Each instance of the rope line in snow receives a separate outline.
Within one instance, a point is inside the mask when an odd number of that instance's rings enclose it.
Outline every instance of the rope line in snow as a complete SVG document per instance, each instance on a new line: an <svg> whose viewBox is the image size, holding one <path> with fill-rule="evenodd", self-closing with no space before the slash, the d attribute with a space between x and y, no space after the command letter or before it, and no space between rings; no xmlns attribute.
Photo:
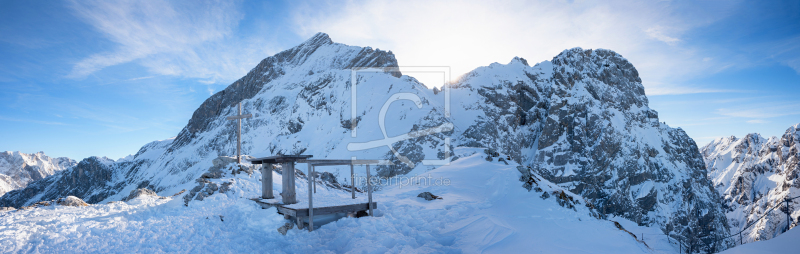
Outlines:
<svg viewBox="0 0 800 254"><path fill-rule="evenodd" d="M757 223L758 222L771 212L771 211L784 205L785 200L793 200L799 198L800 198L800 196L796 196L798 197L789 198L785 198L783 202L778 203L778 206L769 208L762 216L757 219L752 221L738 232L721 239L720 240L731 238L737 235L742 233L751 226Z"/></svg>

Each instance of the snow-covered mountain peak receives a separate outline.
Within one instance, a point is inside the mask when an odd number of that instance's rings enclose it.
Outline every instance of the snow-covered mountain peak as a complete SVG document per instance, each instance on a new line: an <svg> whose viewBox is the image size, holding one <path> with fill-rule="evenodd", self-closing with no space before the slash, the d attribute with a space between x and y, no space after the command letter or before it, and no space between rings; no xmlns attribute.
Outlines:
<svg viewBox="0 0 800 254"><path fill-rule="evenodd" d="M528 61L526 59L519 57L515 56L509 63L508 65L520 64L526 67L529 67Z"/></svg>
<svg viewBox="0 0 800 254"><path fill-rule="evenodd" d="M348 71L353 68L365 67L376 68L391 68L385 71L395 77L401 77L401 73L394 67L399 67L393 52L379 50L368 47L349 46L341 43L334 43L326 33L319 33L308 40L297 46L264 59L246 75L223 90L214 94L203 103L194 113L188 124L178 135L169 150L173 151L189 143L197 133L207 131L209 123L220 115L226 109L234 107L238 103L251 98L262 92L277 92L277 90L291 90L299 85L317 83L307 81L331 82L332 72L339 71ZM345 74L339 73L340 77Z"/></svg>
<svg viewBox="0 0 800 254"><path fill-rule="evenodd" d="M775 207L780 205L784 197L794 197L800 195L800 181L798 177L800 173L800 137L797 124L789 127L781 137L774 136L767 138L762 137L759 133L751 133L740 139L733 136L726 138L718 138L701 148L708 171L708 176L713 182L717 190L723 198L726 208L726 214L731 225L731 233L736 233L745 229L744 242L760 241L770 239L785 231L786 227L785 213L777 212L764 216L767 207ZM800 213L796 210L790 217L796 218ZM756 223L749 228L745 226Z"/></svg>
<svg viewBox="0 0 800 254"><path fill-rule="evenodd" d="M5 151L0 154L0 196L9 191L25 187L31 182L41 179L73 166L77 163L74 160L64 157L55 158L49 157L42 151L36 153L28 154L17 151Z"/></svg>

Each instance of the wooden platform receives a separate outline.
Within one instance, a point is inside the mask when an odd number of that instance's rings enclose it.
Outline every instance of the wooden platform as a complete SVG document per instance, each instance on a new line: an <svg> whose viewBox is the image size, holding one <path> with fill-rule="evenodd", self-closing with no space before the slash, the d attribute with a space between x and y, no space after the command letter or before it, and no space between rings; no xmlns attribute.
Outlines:
<svg viewBox="0 0 800 254"><path fill-rule="evenodd" d="M347 160L320 159L314 160L311 155L277 155L249 160L254 164L267 164L266 168L262 165L262 194L261 199L252 199L263 207L275 207L288 219L295 217L299 228L304 228L304 218L308 219L308 231L314 231L314 216L333 215L344 213L350 213L354 214L361 211L367 211L369 216L373 216L378 203L372 201L372 193L370 165L382 165L382 160L359 160L355 159ZM349 165L351 170L351 201L359 202L355 195L355 182L354 165L362 165L366 166L367 203L330 203L314 208L313 195L316 191L315 167L322 166L336 166L338 165ZM308 179L308 202L304 205L296 199L295 180L295 163L305 163L308 167L307 175ZM278 164L282 164L282 184L281 201L274 200L272 185L272 175L271 164Z"/></svg>
<svg viewBox="0 0 800 254"><path fill-rule="evenodd" d="M368 203L358 203L354 204L350 204L337 206L319 207L313 207L313 215L324 215L340 213L355 213L361 211L368 211L369 209ZM309 217L309 208L292 208L278 202L273 203L264 201L259 199L250 199L263 206L261 208L276 207L281 214L288 215L292 217ZM373 209L377 209L377 202L372 202L373 206Z"/></svg>

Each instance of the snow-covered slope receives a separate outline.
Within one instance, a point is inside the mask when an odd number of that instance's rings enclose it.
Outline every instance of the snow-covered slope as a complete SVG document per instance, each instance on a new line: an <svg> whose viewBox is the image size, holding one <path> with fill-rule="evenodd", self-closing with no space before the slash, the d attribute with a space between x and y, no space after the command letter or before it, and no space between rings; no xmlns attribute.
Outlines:
<svg viewBox="0 0 800 254"><path fill-rule="evenodd" d="M737 233L750 224L754 224L743 232L744 243L770 239L787 230L786 212L781 210L774 210L766 216L763 215L769 208L782 206L784 198L800 196L800 181L797 177L800 173L800 123L787 129L781 137L771 137L767 139L756 133L751 133L740 139L735 137L719 138L704 146L701 150L708 168L708 173L715 185L716 189L722 196L727 207L726 212L731 228L731 233ZM796 227L800 211L793 209L791 216L793 222L790 227ZM798 207L798 199L789 203L794 208Z"/></svg>
<svg viewBox="0 0 800 254"><path fill-rule="evenodd" d="M639 242L630 234L617 228L613 222L595 218L581 197L566 192L565 196L578 202L572 209L559 205L561 188L545 180L539 181L536 186L543 190L527 192L516 179L521 176L514 162L509 165L484 160L482 149L458 149L454 152L461 158L450 165L426 171L427 167L418 167L410 174L448 181L437 184L386 185L373 196L379 207L379 217L345 218L323 225L312 232L291 229L284 237L276 229L288 221L273 208L263 210L254 202L246 199L260 194L260 173L227 175L213 181L233 182L229 192L213 194L202 201L192 201L187 208L179 197L142 197L129 201L83 207L50 206L0 213L0 253L19 252L67 253L76 252L175 252L250 253L254 252L289 253L678 253L677 249L664 241ZM319 187L315 197L337 197L348 200L350 193ZM416 196L423 191L431 192L444 198L430 202ZM307 195L307 182L300 178L297 183L299 197ZM281 175L274 172L275 191L280 191ZM631 226L624 228L637 234L647 228ZM545 193L554 193L548 199L540 196Z"/></svg>
<svg viewBox="0 0 800 254"><path fill-rule="evenodd" d="M795 253L798 251L797 240L800 239L800 230L796 229L793 229L770 240L757 242L739 246L726 250L720 254L776 254Z"/></svg>
<svg viewBox="0 0 800 254"><path fill-rule="evenodd" d="M64 157L53 158L46 156L42 151L34 154L28 154L17 151L15 152L7 151L0 153L0 197L9 191L26 187L31 182L42 179L57 172L76 165L74 160Z"/></svg>
<svg viewBox="0 0 800 254"><path fill-rule="evenodd" d="M456 147L488 147L507 155L515 162L531 167L544 178L584 197L605 217L610 215L629 219L640 225L656 226L674 238L701 249L721 249L727 244L714 241L727 231L726 221L696 145L683 131L659 122L655 111L649 108L638 73L631 63L611 50L568 49L549 61L530 66L523 58L515 58L508 64L494 64L476 69L447 87L448 91L435 93L411 77L402 75L394 67L399 66L391 52L334 43L326 34L320 33L298 46L265 59L244 77L209 98L196 110L186 126L173 140L156 142L146 146L131 160L109 163L97 158L86 159L72 169L0 198L0 206L20 206L69 195L81 197L90 203L120 200L132 190L143 187L169 194L194 187L194 181L210 167L214 158L236 154L236 123L224 118L236 114L236 105L241 101L244 114L255 116L242 122L243 153L258 157L279 154L308 154L318 158L386 158L397 165L377 167L378 175L387 177L406 174L419 167L422 160L444 159L446 148L452 151ZM348 144L368 142L405 135L408 139L364 150L349 148ZM363 71L353 75L352 68L373 67L380 71ZM447 137L451 139L451 147L445 147ZM449 108L444 97L450 93ZM393 150L404 156L395 157Z"/></svg>

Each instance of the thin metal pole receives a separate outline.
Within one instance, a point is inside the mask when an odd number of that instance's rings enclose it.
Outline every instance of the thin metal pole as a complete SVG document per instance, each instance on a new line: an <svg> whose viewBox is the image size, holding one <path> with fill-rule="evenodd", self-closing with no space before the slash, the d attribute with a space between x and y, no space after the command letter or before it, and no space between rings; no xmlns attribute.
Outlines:
<svg viewBox="0 0 800 254"><path fill-rule="evenodd" d="M372 193L371 179L370 172L370 166L368 163L366 166L367 179L368 195L368 199L369 215L372 216L373 216L373 212Z"/></svg>
<svg viewBox="0 0 800 254"><path fill-rule="evenodd" d="M316 182L314 179L313 184L313 192L316 193ZM313 171L315 172L315 168L316 167L312 166Z"/></svg>
<svg viewBox="0 0 800 254"><path fill-rule="evenodd" d="M351 189L352 199L355 199L355 189L354 184L355 186L354 177L354 167L351 163L350 165L351 173Z"/></svg>
<svg viewBox="0 0 800 254"><path fill-rule="evenodd" d="M241 163L241 157L240 153L241 147L241 118L237 119L238 124L237 139L237 163ZM238 105L238 116L241 116L241 102L239 102Z"/></svg>
<svg viewBox="0 0 800 254"><path fill-rule="evenodd" d="M309 210L309 231L313 231L314 227L313 222L313 199L312 194L313 196L311 183L310 182L308 186ZM309 162L308 165L309 181L313 181L313 167Z"/></svg>
<svg viewBox="0 0 800 254"><path fill-rule="evenodd" d="M786 198L785 197L786 211L787 227L786 231L788 231L790 227L790 216L789 201L788 194Z"/></svg>

